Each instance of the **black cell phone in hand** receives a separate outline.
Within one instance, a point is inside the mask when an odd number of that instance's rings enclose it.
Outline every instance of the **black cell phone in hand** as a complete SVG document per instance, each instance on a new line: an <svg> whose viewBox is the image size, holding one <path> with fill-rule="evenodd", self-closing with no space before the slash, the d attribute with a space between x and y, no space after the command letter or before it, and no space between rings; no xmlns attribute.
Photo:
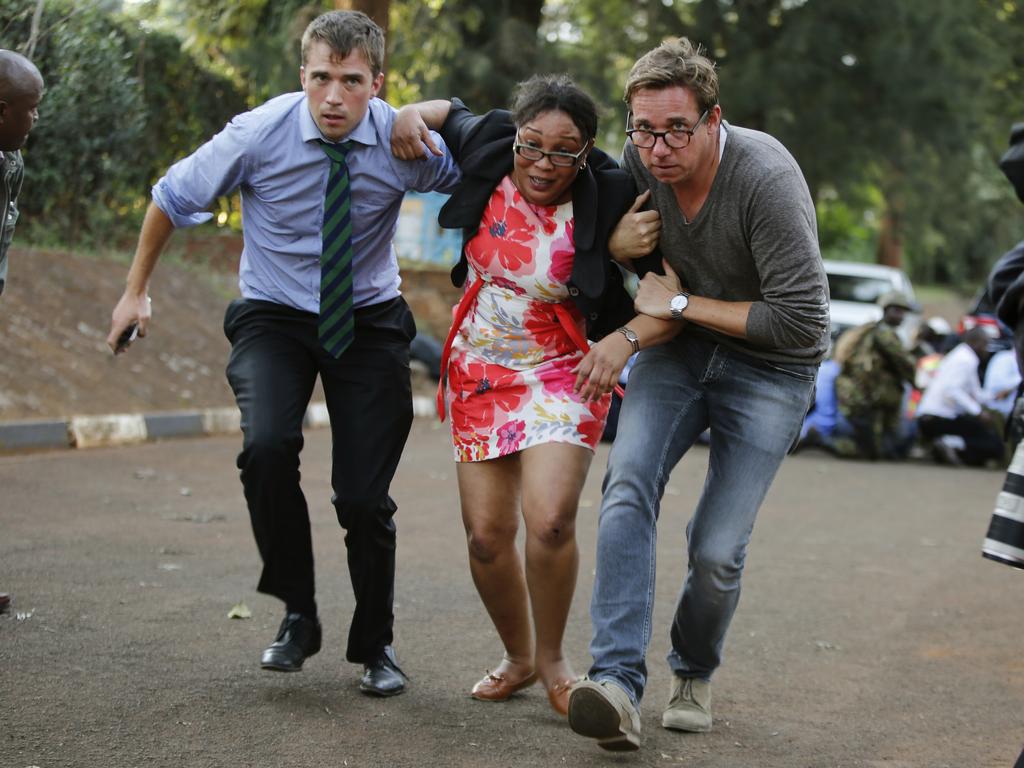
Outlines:
<svg viewBox="0 0 1024 768"><path fill-rule="evenodd" d="M114 354L120 354L138 337L138 323L132 323L121 333L115 345Z"/></svg>

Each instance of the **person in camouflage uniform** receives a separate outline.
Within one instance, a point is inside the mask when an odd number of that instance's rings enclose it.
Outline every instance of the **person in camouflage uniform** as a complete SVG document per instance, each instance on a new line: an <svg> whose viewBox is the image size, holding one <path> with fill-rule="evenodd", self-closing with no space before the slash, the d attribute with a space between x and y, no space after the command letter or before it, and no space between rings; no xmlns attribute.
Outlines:
<svg viewBox="0 0 1024 768"><path fill-rule="evenodd" d="M909 446L902 426L901 413L906 383L914 383L915 358L906 350L895 331L912 307L908 298L900 292L893 291L883 295L878 301L884 312L880 321L862 326L847 332L850 336L837 341L836 358L843 367L835 383L839 410L854 429L853 441L839 441L836 447L841 454L872 459L899 459L904 457Z"/></svg>

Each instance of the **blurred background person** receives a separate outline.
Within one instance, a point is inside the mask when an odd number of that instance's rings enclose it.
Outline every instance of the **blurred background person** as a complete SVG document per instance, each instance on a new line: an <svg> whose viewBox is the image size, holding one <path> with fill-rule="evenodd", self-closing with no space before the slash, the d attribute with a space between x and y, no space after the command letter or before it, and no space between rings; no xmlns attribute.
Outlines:
<svg viewBox="0 0 1024 768"><path fill-rule="evenodd" d="M919 359L936 354L946 354L956 342L952 328L947 320L942 317L934 316L920 324L915 334L914 341L911 351L915 358Z"/></svg>
<svg viewBox="0 0 1024 768"><path fill-rule="evenodd" d="M881 320L847 332L848 338L837 341L837 360L840 370L835 380L836 399L839 411L852 428L854 455L872 460L881 459L900 459L905 458L913 438L905 428L902 416L906 393L914 382L915 358L904 347L896 331L913 305L903 293L892 291L884 294L877 300L883 311ZM849 456L849 450L841 452Z"/></svg>
<svg viewBox="0 0 1024 768"><path fill-rule="evenodd" d="M1018 389L1022 379L1018 364L1015 349L998 350L991 356L985 369L983 388L986 406L999 413L1004 420L1009 418L1011 413Z"/></svg>
<svg viewBox="0 0 1024 768"><path fill-rule="evenodd" d="M979 379L978 370L983 360L989 356L988 335L981 327L974 327L964 334L963 339L940 363L917 408L917 420L921 437L931 442L934 458L941 463L983 466L990 460L1003 461L1004 449L996 419L985 407L986 398Z"/></svg>
<svg viewBox="0 0 1024 768"><path fill-rule="evenodd" d="M814 403L802 426L798 448L819 447L831 452L839 453L845 449L848 455L856 454L856 446L852 439L853 428L839 410L837 402L835 383L841 369L840 363L831 357L821 363L816 384Z"/></svg>
<svg viewBox="0 0 1024 768"><path fill-rule="evenodd" d="M618 380L619 387L613 392L608 415L601 441L610 443L614 441L617 431L618 416L628 381L629 374L637 358L637 354L633 353L620 373Z"/></svg>

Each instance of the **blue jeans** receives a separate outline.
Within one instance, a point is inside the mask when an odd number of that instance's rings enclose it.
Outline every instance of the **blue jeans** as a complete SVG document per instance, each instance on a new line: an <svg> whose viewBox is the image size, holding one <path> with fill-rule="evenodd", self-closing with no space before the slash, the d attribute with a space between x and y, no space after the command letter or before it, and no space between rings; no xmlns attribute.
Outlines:
<svg viewBox="0 0 1024 768"><path fill-rule="evenodd" d="M670 667L678 676L708 679L720 663L724 638L738 601L743 564L757 512L785 455L798 437L804 416L812 400L817 366L768 363L732 351L710 341L688 337L642 351L631 374L605 476L598 534L596 576L591 606L593 629L591 679L615 681L639 704L647 681L646 652L649 644L655 587L656 530L660 501L671 470L706 428L710 427L710 459L702 495L687 528L689 566L671 629Z"/></svg>

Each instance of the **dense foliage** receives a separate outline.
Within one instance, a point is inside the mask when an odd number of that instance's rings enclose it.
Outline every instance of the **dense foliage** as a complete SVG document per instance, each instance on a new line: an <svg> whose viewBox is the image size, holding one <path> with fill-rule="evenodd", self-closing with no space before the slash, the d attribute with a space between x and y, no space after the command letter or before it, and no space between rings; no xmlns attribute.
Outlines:
<svg viewBox="0 0 1024 768"><path fill-rule="evenodd" d="M137 225L151 183L185 148L193 146L219 129L230 116L245 108L245 98L225 79L197 66L173 34L148 30L103 6L69 1L45 3L32 57L45 78L46 90L39 121L26 146L26 181L20 202L24 224L35 238L58 239L64 242L101 242ZM36 3L32 0L6 0L0 11L0 29L5 46L24 51L31 37L31 19Z"/></svg>
<svg viewBox="0 0 1024 768"><path fill-rule="evenodd" d="M516 82L537 71L567 71L597 98L602 111L602 146L617 154L623 139L622 83L634 58L669 36L686 35L704 45L720 67L723 112L731 123L769 131L791 149L804 170L818 207L820 236L826 256L901 263L921 280L962 284L977 280L996 257L1023 236L1024 215L996 166L1013 121L1024 119L1020 97L1024 67L1024 7L1019 0L864 0L854 3L825 0L390 0L138 0L122 7L117 0L46 0L34 56L48 82L42 120L30 141L24 214L63 238L104 237L143 208L148 187L168 164L214 132L232 115L277 93L297 89L298 40L311 16L332 6L364 8L389 27L388 96L393 103L457 95L479 111L508 104ZM0 36L4 47L26 49L36 0L6 0L0 10Z"/></svg>

